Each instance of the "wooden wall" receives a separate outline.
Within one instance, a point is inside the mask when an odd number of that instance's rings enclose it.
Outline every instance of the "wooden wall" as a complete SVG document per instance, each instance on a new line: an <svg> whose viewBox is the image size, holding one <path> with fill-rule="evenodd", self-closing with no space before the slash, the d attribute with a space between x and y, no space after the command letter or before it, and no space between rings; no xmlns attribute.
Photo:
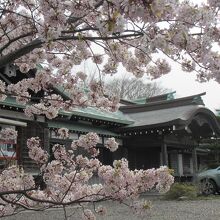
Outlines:
<svg viewBox="0 0 220 220"><path fill-rule="evenodd" d="M24 167L24 169L29 170L35 170L37 167L36 163L32 160L29 158L28 153L27 143L27 139L31 137L39 137L41 140L43 150L44 149L48 151L49 147L49 132L47 127L47 123L38 122L32 121L28 121L27 127L18 127L16 128L18 132L18 138L17 142L19 147L18 163L19 165Z"/></svg>

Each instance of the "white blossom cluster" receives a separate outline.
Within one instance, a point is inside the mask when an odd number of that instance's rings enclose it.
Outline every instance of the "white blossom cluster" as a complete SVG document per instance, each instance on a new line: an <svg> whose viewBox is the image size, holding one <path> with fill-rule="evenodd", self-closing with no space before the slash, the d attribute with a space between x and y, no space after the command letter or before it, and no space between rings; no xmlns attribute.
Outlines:
<svg viewBox="0 0 220 220"><path fill-rule="evenodd" d="M55 144L52 148L54 159L50 160L48 153L44 150L39 137L33 137L27 140L27 145L29 152L29 157L35 161L39 166L41 172L40 175L45 186L42 190L35 182L32 175L25 173L23 169L16 166L11 166L0 173L0 179L1 183L0 190L0 195L5 199L0 199L0 216L4 216L16 214L18 207L35 210L40 210L60 205L80 204L82 208L82 219L96 219L96 217L105 215L107 212L106 208L100 205L91 210L83 206L90 202L96 202L107 200L119 201L120 203L124 200L131 202L127 204L136 212L141 213L147 209L146 201L140 204L137 201L139 194L155 187L159 190L163 189L167 191L173 182L173 177L170 175L167 167L162 167L158 169L144 170L130 170L128 166L128 161L125 159L114 161L113 166L105 166L95 157L99 154L95 151L99 138L95 133L89 133L81 136L79 140L73 141L70 150L65 145ZM118 146L113 137L106 140L106 146L111 151L115 151ZM64 139L68 138L68 129L60 128L59 133ZM98 184L93 184L89 181L97 174L102 183ZM80 147L87 151L87 157L77 153Z"/></svg>

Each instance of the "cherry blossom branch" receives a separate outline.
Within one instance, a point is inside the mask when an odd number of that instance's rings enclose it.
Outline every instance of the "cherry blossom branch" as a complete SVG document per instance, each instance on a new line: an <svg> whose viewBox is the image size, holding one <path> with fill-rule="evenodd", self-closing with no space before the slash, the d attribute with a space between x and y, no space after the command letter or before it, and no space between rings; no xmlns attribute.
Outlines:
<svg viewBox="0 0 220 220"><path fill-rule="evenodd" d="M22 35L21 35L9 40L9 42L2 47L0 49L0 53L2 53L4 49L5 49L9 46L14 42L15 42L20 39L30 36L34 33L32 32L28 32L30 33L26 33Z"/></svg>
<svg viewBox="0 0 220 220"><path fill-rule="evenodd" d="M66 101L63 100L55 99L43 97L37 97L33 96L31 97L18 94L6 92L1 92L0 90L0 94L2 94L13 97L20 97L31 100L42 101L56 101L62 103ZM71 103L72 106L76 106L80 107L83 106L77 103ZM94 107L93 105L89 105L91 106L87 106L90 107ZM70 101L72 100L67 100L67 102ZM33 103L31 104L36 104L34 103ZM37 108L36 105L35 108Z"/></svg>
<svg viewBox="0 0 220 220"><path fill-rule="evenodd" d="M24 46L14 51L7 55L0 57L0 68L3 67L8 63L10 63L23 56L29 53L30 52L34 49L39 48L45 43L45 41L38 39L36 39ZM80 37L84 40L92 41L97 40L106 40L104 41L116 39L130 38L130 37L134 38L143 36L143 34L141 33L131 33L133 34L128 34L112 36L104 37ZM58 39L53 39L53 41L58 41L77 40L82 40L78 37L72 36L65 36L61 37L56 38Z"/></svg>

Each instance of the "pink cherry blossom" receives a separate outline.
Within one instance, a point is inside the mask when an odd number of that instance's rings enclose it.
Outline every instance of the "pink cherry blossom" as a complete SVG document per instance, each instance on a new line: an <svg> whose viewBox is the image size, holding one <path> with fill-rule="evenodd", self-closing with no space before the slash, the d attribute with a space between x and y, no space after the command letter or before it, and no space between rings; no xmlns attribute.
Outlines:
<svg viewBox="0 0 220 220"><path fill-rule="evenodd" d="M6 129L2 129L0 132L0 139L5 140L15 140L17 139L17 135L18 135L16 130L15 130L11 128L4 128Z"/></svg>
<svg viewBox="0 0 220 220"><path fill-rule="evenodd" d="M106 148L107 148L112 152L116 151L118 148L118 144L115 140L115 138L108 138L105 143Z"/></svg>
<svg viewBox="0 0 220 220"><path fill-rule="evenodd" d="M5 100L7 96L3 93L5 93L5 87L6 87L4 82L0 80L0 101L4 101Z"/></svg>
<svg viewBox="0 0 220 220"><path fill-rule="evenodd" d="M69 130L66 128L60 128L60 130L59 128L57 132L58 136L59 136L64 139L68 138L69 136Z"/></svg>
<svg viewBox="0 0 220 220"><path fill-rule="evenodd" d="M113 166L106 166L101 164L94 153L99 137L94 133L90 133L80 136L80 139L72 143L73 150L67 150L65 145L55 144L52 148L54 159L50 162L47 152L42 148L40 139L37 137L28 138L27 145L29 152L29 157L35 161L39 166L42 178L45 185L45 189L41 189L35 183L32 176L26 173L21 168L14 166L5 169L0 175L0 179L1 183L0 192L12 190L19 190L26 193L15 205L25 204L29 208L45 208L49 208L56 204L72 204L79 203L82 205L88 201L111 200L116 201L131 200L130 206L137 212L141 212L137 207L145 209L147 204L141 206L133 205L138 198L139 194L155 187L161 191L167 191L173 182L173 177L170 175L167 167L160 167L159 169L141 170L129 170L128 161L125 159L114 161ZM103 206L98 206L94 213L88 209L83 209L82 217L85 219L96 219L94 214L103 215L107 212ZM14 206L15 197L20 193L13 193L8 195L8 203L0 207L1 215L6 215L12 212L7 209L12 201ZM110 150L115 150L118 146L114 139L111 138L106 141ZM91 184L90 181L97 173L102 183L98 184ZM88 157L76 153L79 147L87 151ZM65 130L60 129L64 139L68 137Z"/></svg>
<svg viewBox="0 0 220 220"><path fill-rule="evenodd" d="M33 137L27 140L27 146L29 150L29 157L34 160L38 163L42 164L47 162L48 158L48 154L40 147L40 140L37 136L36 138Z"/></svg>

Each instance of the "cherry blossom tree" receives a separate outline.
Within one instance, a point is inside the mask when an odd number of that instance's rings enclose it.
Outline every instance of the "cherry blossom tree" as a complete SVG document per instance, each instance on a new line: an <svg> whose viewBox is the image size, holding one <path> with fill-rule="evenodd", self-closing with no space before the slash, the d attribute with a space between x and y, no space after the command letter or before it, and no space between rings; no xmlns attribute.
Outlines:
<svg viewBox="0 0 220 220"><path fill-rule="evenodd" d="M0 81L0 100L2 101L8 96L16 97L17 102L26 105L25 114L29 116L38 115L44 115L50 119L56 117L60 109L68 110L73 108L92 106L110 111L116 111L118 101L116 97L104 97L101 80L90 82L89 91L85 91L83 86L86 78L86 72L76 71L76 66L88 60L93 62L100 74L115 74L120 64L127 71L132 73L137 77L142 77L146 72L151 78L156 78L168 73L171 69L166 59L171 59L179 63L185 71L196 71L199 81L213 79L219 82L220 57L218 47L220 37L219 20L219 10L220 4L218 0L209 0L201 5L194 5L188 1L166 0L42 0L0 0L0 69L10 76L10 68L14 68L24 76L22 80L13 84L6 82ZM95 147L98 139L97 135L92 133L84 136L72 144L72 149L68 151L64 146L55 145L53 149L55 157L54 161L49 161L48 156L41 146L40 141L36 136L28 140L29 156L39 164L46 187L42 190L35 183L32 176L13 166L2 171L0 175L1 182L0 191L1 204L0 208L2 216L13 214L19 212L19 208L39 210L59 205L66 206L72 204L83 204L90 201L116 200L122 202L126 199L134 200L140 192L147 190L153 187L168 189L172 182L172 178L164 167L158 169L134 171L128 170L128 162L124 159L114 162L113 167L101 165L96 158L98 153ZM88 185L89 180L95 172L104 182L99 185ZM53 90L58 86L62 86L63 90L69 94L70 98L65 100ZM83 148L91 154L90 158L74 154L77 147ZM94 213L87 209L83 209L83 219L95 219ZM113 151L117 148L114 139L109 139L106 147ZM4 131L1 135L10 139L15 136L11 130ZM59 132L62 137L66 138L68 131L63 129ZM29 71L37 68L35 76L30 77ZM105 213L101 207L94 209L99 213ZM39 92L43 92L41 97L30 95ZM155 58L157 53L161 58ZM33 104L32 99L38 100Z"/></svg>
<svg viewBox="0 0 220 220"><path fill-rule="evenodd" d="M71 205L78 204L82 207L82 219L96 219L96 215L102 215L106 213L105 207L101 206L96 206L97 203L108 200L117 201L130 207L136 212L139 212L149 208L149 204L145 201L137 204L137 199L140 193L147 191L155 187L160 191L167 191L173 182L173 177L170 175L167 167L161 167L157 169L141 170L130 171L128 167L128 161L124 159L114 161L113 166L104 166L96 157L99 153L96 147L99 140L98 134L90 133L82 136L77 140L72 142L70 150L63 145L55 144L52 149L54 157L55 158L51 161L47 152L42 149L40 139L37 137L28 138L27 145L29 152L29 157L35 161L40 167L40 174L45 185L43 188L36 184L32 175L28 173L25 173L23 169L16 166L10 166L0 172L0 217L12 215L20 212L24 210L32 210L41 211L53 207L63 207L65 219L69 219L66 212L66 207ZM0 131L1 138L5 140L16 138L17 132L9 128ZM117 151L118 145L113 138L109 138L106 142L106 147L112 152ZM60 128L57 133L61 138L65 139L69 136L67 128ZM98 175L101 181L99 185L88 183L94 175ZM90 157L76 154L78 148L84 149ZM93 211L85 207L88 202L94 203L94 207Z"/></svg>
<svg viewBox="0 0 220 220"><path fill-rule="evenodd" d="M113 111L117 109L117 97L104 97L101 82L93 81L90 86L90 92L85 93L82 85L87 73L77 72L74 68L86 60L91 60L96 66L100 74L115 74L119 65L123 66L126 71L133 73L136 77L140 77L147 72L153 79L170 72L170 67L163 55L180 63L185 71L196 71L201 81L212 79L219 81L219 56L216 48L219 42L219 2L208 0L206 4L194 5L188 1L164 0L87 0L72 1L68 0L61 1L57 0L19 0L13 1L1 0L0 7L1 24L0 35L1 42L0 53L0 68L4 68L11 63L17 66L26 75L29 70L41 65L42 69L38 68L38 72L34 78L27 78L13 85L5 86L2 81L0 85L1 101L5 99L5 93L17 96L17 101L26 104L30 98L30 91L37 92L45 90L45 95L38 104L30 105L26 110L26 115L46 114L47 117L52 118L56 116L60 108L66 109L79 106L95 106ZM60 85L70 94L71 100L65 101L58 95L53 93L51 88ZM161 56L158 60L154 58L157 53Z"/></svg>

